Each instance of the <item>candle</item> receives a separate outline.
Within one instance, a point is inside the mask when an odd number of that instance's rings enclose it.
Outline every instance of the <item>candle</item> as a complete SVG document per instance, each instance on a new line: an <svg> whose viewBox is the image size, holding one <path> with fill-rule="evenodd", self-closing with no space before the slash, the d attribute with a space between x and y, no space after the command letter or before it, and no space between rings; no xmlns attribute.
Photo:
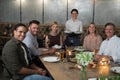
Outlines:
<svg viewBox="0 0 120 80"><path fill-rule="evenodd" d="M98 70L100 75L104 75L105 76L109 75L109 69L110 69L108 65L102 65L104 66L99 66L99 70Z"/></svg>
<svg viewBox="0 0 120 80"><path fill-rule="evenodd" d="M103 56L100 60L98 64L98 71L100 75L108 76L109 74L110 67L109 64L109 59L105 56Z"/></svg>
<svg viewBox="0 0 120 80"><path fill-rule="evenodd" d="M72 54L71 50L66 50L66 55L72 55Z"/></svg>
<svg viewBox="0 0 120 80"><path fill-rule="evenodd" d="M68 55L72 55L72 52L70 51L68 51Z"/></svg>

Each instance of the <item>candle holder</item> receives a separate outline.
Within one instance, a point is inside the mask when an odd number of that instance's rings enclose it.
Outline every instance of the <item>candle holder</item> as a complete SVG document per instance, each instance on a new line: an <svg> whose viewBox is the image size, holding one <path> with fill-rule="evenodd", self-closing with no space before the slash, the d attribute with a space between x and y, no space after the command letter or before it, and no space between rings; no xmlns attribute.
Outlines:
<svg viewBox="0 0 120 80"><path fill-rule="evenodd" d="M102 56L99 60L97 66L98 64L98 73L102 76L108 76L109 75L110 67L110 61L108 57L106 56Z"/></svg>

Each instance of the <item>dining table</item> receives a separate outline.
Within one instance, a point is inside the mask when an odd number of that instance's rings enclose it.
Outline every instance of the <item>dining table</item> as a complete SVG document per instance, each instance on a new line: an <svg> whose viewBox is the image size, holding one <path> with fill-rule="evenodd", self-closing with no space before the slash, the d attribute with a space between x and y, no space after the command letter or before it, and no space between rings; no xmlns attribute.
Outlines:
<svg viewBox="0 0 120 80"><path fill-rule="evenodd" d="M39 56L39 58L44 66L47 70L53 79L54 80L81 80L81 76L80 72L81 74L81 69L75 66L79 64L75 63L77 62L67 61L67 58L64 58L64 61L62 62L58 60L56 61L46 61L45 58L48 57L59 57L55 55L43 55ZM88 64L86 71L87 80L97 80L96 78L100 77L101 76L98 71L97 64L95 68L94 66L94 68L89 65ZM114 63L115 62L111 62L110 65L110 67L120 66L119 65ZM109 77L110 76L116 75L117 74L113 73L110 69Z"/></svg>

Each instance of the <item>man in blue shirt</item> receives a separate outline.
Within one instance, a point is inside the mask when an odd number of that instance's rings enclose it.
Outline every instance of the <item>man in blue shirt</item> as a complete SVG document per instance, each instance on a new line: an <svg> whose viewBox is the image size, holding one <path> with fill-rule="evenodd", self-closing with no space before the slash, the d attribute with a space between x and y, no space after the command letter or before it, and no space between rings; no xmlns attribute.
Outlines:
<svg viewBox="0 0 120 80"><path fill-rule="evenodd" d="M46 51L40 51L38 48L37 35L39 30L39 26L40 22L36 20L33 20L29 22L29 24L28 31L24 40L23 39L23 43L25 43L29 49L30 54L33 56L37 56L45 54L51 54L55 52L56 50L57 49L53 49L53 48Z"/></svg>

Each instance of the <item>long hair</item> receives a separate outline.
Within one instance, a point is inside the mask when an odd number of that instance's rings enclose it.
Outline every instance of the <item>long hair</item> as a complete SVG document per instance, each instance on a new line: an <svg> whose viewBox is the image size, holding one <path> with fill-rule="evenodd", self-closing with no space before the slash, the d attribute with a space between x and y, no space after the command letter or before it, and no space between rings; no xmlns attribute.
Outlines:
<svg viewBox="0 0 120 80"><path fill-rule="evenodd" d="M89 29L90 25L93 24L95 28L95 33L94 31L95 35L98 35L99 34L96 27L95 23L90 23L90 24L87 28L86 35L89 35L90 34Z"/></svg>

